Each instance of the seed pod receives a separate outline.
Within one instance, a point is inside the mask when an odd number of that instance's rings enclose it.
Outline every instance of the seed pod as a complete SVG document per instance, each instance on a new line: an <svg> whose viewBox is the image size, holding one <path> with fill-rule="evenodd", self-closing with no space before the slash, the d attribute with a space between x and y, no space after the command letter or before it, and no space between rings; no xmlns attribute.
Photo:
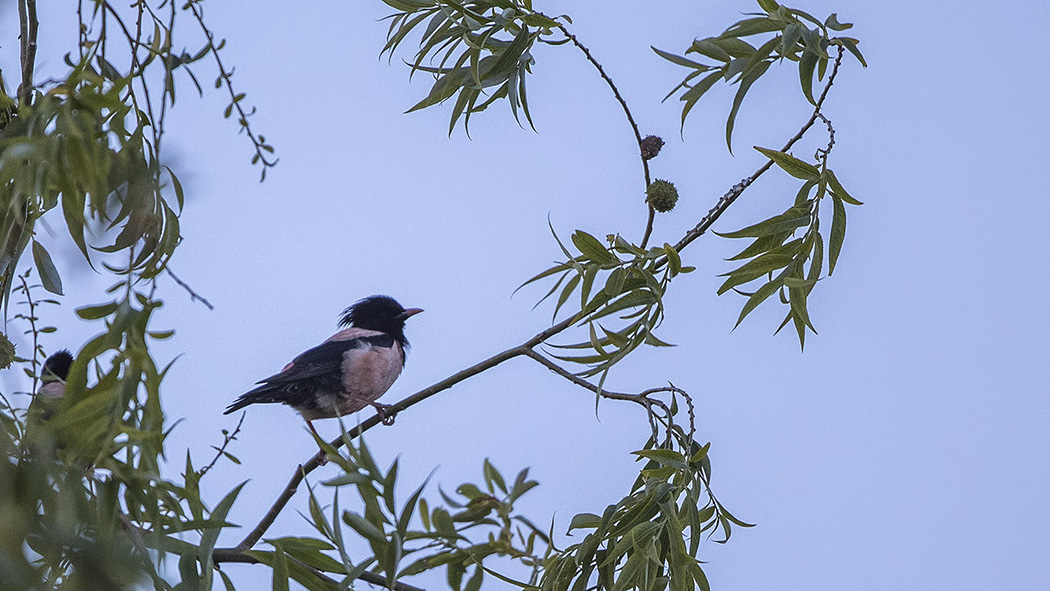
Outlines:
<svg viewBox="0 0 1050 591"><path fill-rule="evenodd" d="M671 211L676 205L678 198L678 193L673 183L662 179L657 179L648 187L647 194L647 202L657 211L661 213Z"/></svg>

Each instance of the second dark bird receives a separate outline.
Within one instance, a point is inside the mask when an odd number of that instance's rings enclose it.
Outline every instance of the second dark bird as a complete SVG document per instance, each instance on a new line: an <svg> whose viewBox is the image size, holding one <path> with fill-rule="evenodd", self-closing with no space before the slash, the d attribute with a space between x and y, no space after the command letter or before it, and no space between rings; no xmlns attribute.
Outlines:
<svg viewBox="0 0 1050 591"><path fill-rule="evenodd" d="M224 414L229 414L253 403L283 403L298 411L315 434L311 420L348 415L369 406L376 408L384 423L389 425L394 418L385 411L387 406L376 402L391 386L403 369L408 342L404 333L405 320L423 310L416 308L405 309L390 296L375 295L360 300L344 311L340 324L344 328L321 344L300 354L279 373L260 381L258 387L242 395L227 408Z"/></svg>

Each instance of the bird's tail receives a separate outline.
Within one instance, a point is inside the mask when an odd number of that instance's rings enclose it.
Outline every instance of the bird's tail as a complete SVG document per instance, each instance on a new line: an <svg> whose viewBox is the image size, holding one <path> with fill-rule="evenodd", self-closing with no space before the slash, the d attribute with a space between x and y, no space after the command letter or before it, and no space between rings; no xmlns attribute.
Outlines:
<svg viewBox="0 0 1050 591"><path fill-rule="evenodd" d="M284 402L285 398L280 390L267 386L262 386L246 393L242 395L238 398L224 411L224 415L233 413L249 405L259 403L273 403Z"/></svg>

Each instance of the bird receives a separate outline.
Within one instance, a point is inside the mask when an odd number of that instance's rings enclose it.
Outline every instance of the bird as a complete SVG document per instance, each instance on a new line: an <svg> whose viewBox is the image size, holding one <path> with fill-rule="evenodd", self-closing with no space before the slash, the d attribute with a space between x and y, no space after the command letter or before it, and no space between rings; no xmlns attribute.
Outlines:
<svg viewBox="0 0 1050 591"><path fill-rule="evenodd" d="M32 420L43 423L55 416L61 405L65 392L65 382L73 362L73 355L67 350L63 349L54 353L46 359L41 370L40 377L41 384L28 409Z"/></svg>
<svg viewBox="0 0 1050 591"><path fill-rule="evenodd" d="M243 394L227 407L224 414L229 414L255 403L283 403L300 412L312 433L317 436L312 420L345 416L371 406L375 408L384 424L392 424L394 416L387 411L388 406L376 402L392 385L403 369L409 344L404 332L405 320L423 311L418 308L403 308L392 296L374 295L360 300L344 310L339 325L344 328L319 345L298 355L278 373L259 381L257 387Z"/></svg>
<svg viewBox="0 0 1050 591"><path fill-rule="evenodd" d="M66 379L74 358L68 350L64 349L49 356L44 363L40 378L42 384L37 394L54 400L64 396Z"/></svg>

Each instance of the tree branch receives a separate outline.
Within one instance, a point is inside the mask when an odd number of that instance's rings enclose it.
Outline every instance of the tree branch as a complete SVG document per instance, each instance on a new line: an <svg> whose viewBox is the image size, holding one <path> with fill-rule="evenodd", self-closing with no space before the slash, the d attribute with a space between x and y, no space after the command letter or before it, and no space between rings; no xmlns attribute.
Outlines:
<svg viewBox="0 0 1050 591"><path fill-rule="evenodd" d="M226 563L259 564L263 563L254 557L231 548L220 548L213 551L212 557L215 564ZM339 585L337 581L328 576L322 571L286 554L286 558L295 562L315 576L334 585ZM378 574L366 571L360 574L356 579L385 588L387 585L386 578ZM394 582L393 591L426 591L421 588L399 582Z"/></svg>
<svg viewBox="0 0 1050 591"><path fill-rule="evenodd" d="M20 0L18 5L20 21L20 50L22 80L18 90L19 105L28 106L32 97L35 60L37 49L38 25L36 6L36 0Z"/></svg>
<svg viewBox="0 0 1050 591"><path fill-rule="evenodd" d="M577 314L542 331L520 345L506 350L452 375L392 405L385 411L387 416L392 416L418 403L471 377L494 367L510 359L526 354L526 351L568 328L581 317ZM309 460L297 468L285 488L256 526L245 536L237 546L229 550L240 552L248 550L258 542L294 494L305 476L320 466L324 456L320 451ZM348 439L354 439L382 422L378 415L374 415L347 432ZM339 450L345 442L341 436L329 442L331 446Z"/></svg>
<svg viewBox="0 0 1050 591"><path fill-rule="evenodd" d="M214 310L214 306L206 299L197 293L186 283L173 273L169 265L165 265L164 269L171 278L181 287L188 292L191 298L191 301L199 301L210 310Z"/></svg>
<svg viewBox="0 0 1050 591"><path fill-rule="evenodd" d="M680 251L687 245L707 231L746 188L756 180L773 165L773 160L768 160L765 164L748 177L743 179L722 196L712 209L707 213L693 229L689 230L675 246L675 251ZM783 147L780 151L787 152L810 129L821 115L821 108L833 84L839 68L843 54L843 48L840 44L831 73L825 86L817 102L813 113L808 121L802 127Z"/></svg>
<svg viewBox="0 0 1050 591"><path fill-rule="evenodd" d="M642 163L645 185L647 189L651 183L650 173L647 159L642 155L642 136L639 129L627 104L609 75L605 71L602 65L593 57L588 48L578 41L577 37L569 32L564 25L559 24L558 28L577 48L583 52L589 62L594 66L610 88L623 110L635 136L638 147L638 153ZM655 210L647 202L648 212L648 220L641 244L641 248L645 248L652 231L655 217Z"/></svg>
<svg viewBox="0 0 1050 591"><path fill-rule="evenodd" d="M201 10L197 5L198 0L190 0L186 4L196 19L207 40L209 51L213 56L219 71L219 77L228 91L231 100L230 107L236 110L239 116L239 122L252 143L255 151L253 158L253 164L257 162L262 163L262 170L260 182L265 179L266 170L276 165L279 159L270 160L266 157L267 152L272 152L272 148L266 145L263 139L253 132L248 122L248 117L250 113L246 113L240 103L244 96L235 92L232 81L232 71L227 71L222 61L218 48L214 43L214 33L206 26Z"/></svg>
<svg viewBox="0 0 1050 591"><path fill-rule="evenodd" d="M393 416L442 391L518 356L527 356L575 384L608 398L635 402L647 407L656 406L666 413L670 421L670 410L661 400L648 399L649 395L658 392L684 393L675 386L656 388L634 395L599 390L596 386L570 373L534 350L536 346L569 328L584 317L582 313L578 313L538 333L520 345L505 350L446 378L390 406L386 411L387 416ZM323 452L319 452L306 462L297 467L285 488L257 524L235 547L216 549L213 554L216 561L251 561L243 553L253 547L262 537L293 496L306 475L319 467L324 457ZM680 251L705 232L745 189L773 165L769 160L765 165L730 189L707 215L679 241L675 248ZM781 151L787 151L804 135L819 117L821 107L836 76L842 58L842 47L839 52L828 80L809 121L785 145ZM559 27L584 53L610 86L624 110L640 144L641 138L627 105L601 66L579 42L563 27ZM347 439L341 436L331 441L330 445L337 450L348 440L355 439L382 422L378 415L374 415L347 432ZM643 165L648 176L648 165L643 159Z"/></svg>

